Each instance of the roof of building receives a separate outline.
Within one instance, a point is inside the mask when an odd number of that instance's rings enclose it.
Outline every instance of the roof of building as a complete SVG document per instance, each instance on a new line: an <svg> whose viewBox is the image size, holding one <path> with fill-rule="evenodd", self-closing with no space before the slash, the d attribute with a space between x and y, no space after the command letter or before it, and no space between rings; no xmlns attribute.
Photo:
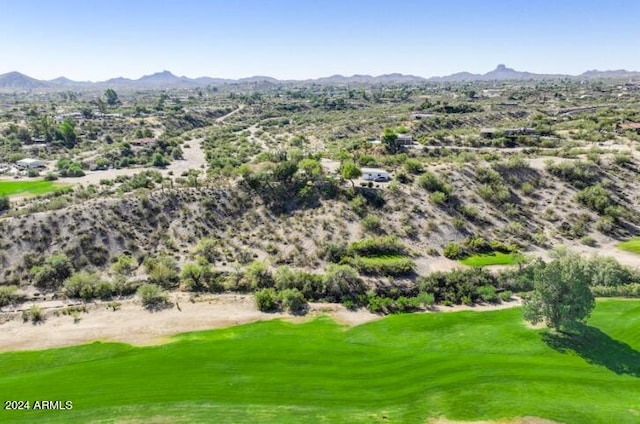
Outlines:
<svg viewBox="0 0 640 424"><path fill-rule="evenodd" d="M43 163L43 161L39 159L31 158L23 158L25 159L18 160L17 163L26 164L34 164L39 163L37 164Z"/></svg>
<svg viewBox="0 0 640 424"><path fill-rule="evenodd" d="M384 170L379 168L370 168L365 167L361 168L362 173L386 173L388 172Z"/></svg>

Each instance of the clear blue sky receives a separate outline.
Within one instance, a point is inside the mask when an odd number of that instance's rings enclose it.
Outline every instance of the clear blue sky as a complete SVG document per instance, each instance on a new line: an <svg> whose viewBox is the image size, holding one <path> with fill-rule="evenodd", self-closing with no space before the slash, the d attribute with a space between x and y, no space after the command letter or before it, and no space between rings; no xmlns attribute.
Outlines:
<svg viewBox="0 0 640 424"><path fill-rule="evenodd" d="M403 73L424 76L444 75L460 71L487 72L501 62L518 70L542 73L579 73L591 69L617 69L640 70L640 0L386 0L126 0L0 0L0 73L19 71L40 79L50 79L63 75L76 80L102 80L117 76L135 78L165 69L179 75L235 78L256 75L301 79L333 75Z"/></svg>

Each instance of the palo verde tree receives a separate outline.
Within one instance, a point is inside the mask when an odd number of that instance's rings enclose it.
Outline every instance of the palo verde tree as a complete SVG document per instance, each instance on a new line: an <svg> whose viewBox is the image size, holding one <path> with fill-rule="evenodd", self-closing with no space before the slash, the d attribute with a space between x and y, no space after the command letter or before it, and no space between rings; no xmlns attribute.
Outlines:
<svg viewBox="0 0 640 424"><path fill-rule="evenodd" d="M355 183L354 183L353 179L360 177L362 173L361 169L352 161L349 160L342 163L341 169L341 173L342 177L351 181L353 187L355 187Z"/></svg>
<svg viewBox="0 0 640 424"><path fill-rule="evenodd" d="M398 142L398 136L395 131L388 128L384 130L381 141L384 146L389 153L394 154L398 152L400 148Z"/></svg>
<svg viewBox="0 0 640 424"><path fill-rule="evenodd" d="M113 89L109 88L105 90L104 95L106 99L107 104L110 106L114 106L120 103L120 101L117 94Z"/></svg>
<svg viewBox="0 0 640 424"><path fill-rule="evenodd" d="M564 252L551 262L539 266L533 271L534 290L529 298L525 300L523 310L525 319L534 324L544 321L548 327L553 328L557 331L569 331L574 330L586 321L595 306L595 299L589 287L591 274L586 262L577 255Z"/></svg>

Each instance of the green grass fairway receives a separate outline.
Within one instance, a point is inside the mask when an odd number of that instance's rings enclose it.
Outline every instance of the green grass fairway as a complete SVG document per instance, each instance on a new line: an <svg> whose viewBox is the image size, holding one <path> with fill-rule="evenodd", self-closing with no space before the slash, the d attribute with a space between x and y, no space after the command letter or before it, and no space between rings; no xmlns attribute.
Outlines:
<svg viewBox="0 0 640 424"><path fill-rule="evenodd" d="M617 245L620 249L631 252L640 254L640 237L636 238L633 238L624 242L622 242Z"/></svg>
<svg viewBox="0 0 640 424"><path fill-rule="evenodd" d="M68 348L0 354L0 392L3 400L72 400L74 409L62 411L0 411L0 422L75 423L98 422L249 423L279 422L286 423L424 423L427 417L442 416L458 420L495 419L522 416L537 416L568 423L640 423L640 301L607 300L598 302L584 340L551 336L544 330L531 330L523 324L520 309L483 312L396 315L349 330L324 317L300 325L277 320L177 336L171 344L139 348L117 343L97 343Z"/></svg>
<svg viewBox="0 0 640 424"><path fill-rule="evenodd" d="M519 259L521 255L517 253L511 253L494 252L486 254L479 254L470 256L459 261L463 264L469 266L478 267L492 265L511 265L516 264Z"/></svg>
<svg viewBox="0 0 640 424"><path fill-rule="evenodd" d="M13 195L23 195L27 194L36 195L55 191L67 187L64 185L57 184L51 181L39 180L0 180L0 195L12 196Z"/></svg>

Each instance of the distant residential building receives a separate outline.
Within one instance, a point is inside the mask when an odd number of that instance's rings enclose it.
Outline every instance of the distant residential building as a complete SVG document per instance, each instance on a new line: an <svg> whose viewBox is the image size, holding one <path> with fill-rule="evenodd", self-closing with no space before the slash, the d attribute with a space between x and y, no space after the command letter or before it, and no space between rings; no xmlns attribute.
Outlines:
<svg viewBox="0 0 640 424"><path fill-rule="evenodd" d="M389 173L382 169L376 168L361 168L362 175L362 179L369 181L389 181L390 177Z"/></svg>
<svg viewBox="0 0 640 424"><path fill-rule="evenodd" d="M505 128L501 129L495 128L482 128L480 131L480 136L484 138L490 139L495 137L502 136L510 138L515 137L522 135L536 135L537 133L536 128L526 128Z"/></svg>
<svg viewBox="0 0 640 424"><path fill-rule="evenodd" d="M33 169L44 168L45 166L44 162L38 159L29 158L25 158L25 159L18 160L16 163L16 167L20 169Z"/></svg>

